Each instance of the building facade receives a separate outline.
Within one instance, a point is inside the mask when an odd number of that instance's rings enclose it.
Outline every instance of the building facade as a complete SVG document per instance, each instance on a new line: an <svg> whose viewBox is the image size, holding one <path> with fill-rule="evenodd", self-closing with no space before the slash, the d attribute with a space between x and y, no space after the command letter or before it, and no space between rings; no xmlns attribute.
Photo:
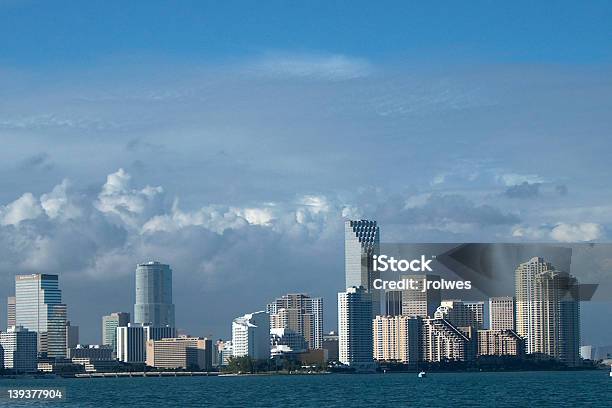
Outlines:
<svg viewBox="0 0 612 408"><path fill-rule="evenodd" d="M117 327L123 326L127 326L130 321L130 314L125 312L115 312L108 315L102 317L102 344L104 345L111 346L115 353L117 350L116 346L117 332Z"/></svg>
<svg viewBox="0 0 612 408"><path fill-rule="evenodd" d="M151 367L173 369L179 368L201 370L210 370L212 367L212 341L204 338L183 336L175 338L166 338L158 340L151 340L147 341L146 364Z"/></svg>
<svg viewBox="0 0 612 408"><path fill-rule="evenodd" d="M15 316L16 324L37 333L38 347L38 352L50 358L66 358L66 330L67 312L66 305L61 303L61 292L59 288L58 275L48 274L32 274L30 275L16 275L15 280Z"/></svg>
<svg viewBox="0 0 612 408"><path fill-rule="evenodd" d="M355 367L358 370L369 370L373 369L373 347L372 324L372 296L364 287L352 287L338 294L338 316L339 338L339 361L344 364Z"/></svg>
<svg viewBox="0 0 612 408"><path fill-rule="evenodd" d="M111 346L99 345L80 345L80 344L70 348L67 351L67 358L71 359L78 358L93 360L114 360L114 351Z"/></svg>
<svg viewBox="0 0 612 408"><path fill-rule="evenodd" d="M307 348L312 349L317 349L321 348L323 335L323 302L322 298L313 298L305 294L288 294L274 300L274 301L267 305L267 311L270 316L270 329L289 329L302 336L307 343Z"/></svg>
<svg viewBox="0 0 612 408"><path fill-rule="evenodd" d="M516 330L515 315L515 302L514 297L494 297L489 299L489 314L490 328L493 330Z"/></svg>
<svg viewBox="0 0 612 408"><path fill-rule="evenodd" d="M422 320L419 316L377 316L373 321L373 356L375 360L382 361L393 361L408 364L414 364L421 360Z"/></svg>
<svg viewBox="0 0 612 408"><path fill-rule="evenodd" d="M15 296L10 296L8 297L7 298L7 327L15 326L16 324L16 300Z"/></svg>
<svg viewBox="0 0 612 408"><path fill-rule="evenodd" d="M380 247L380 231L376 221L364 220L345 220L345 287L349 288L354 287L362 287L371 295L372 309L372 318L381 313L381 291L373 289L373 281L379 277L373 269L373 256L379 253Z"/></svg>
<svg viewBox="0 0 612 408"><path fill-rule="evenodd" d="M430 362L453 361L472 361L476 358L477 347L475 339L471 339L466 333L453 325L445 319L423 319L423 338L422 342L423 348L423 360Z"/></svg>
<svg viewBox="0 0 612 408"><path fill-rule="evenodd" d="M165 338L172 338L176 336L175 329L169 326L162 327L158 327L133 323L130 323L126 326L121 326L117 328L117 338L116 342L117 348L117 360L128 363L144 363L146 360L146 349L147 341L152 340L157 340Z"/></svg>
<svg viewBox="0 0 612 408"><path fill-rule="evenodd" d="M151 261L146 263L138 264L136 270L136 302L134 306L134 323L143 324L149 324L152 326L161 327L166 326L175 327L175 310L172 298L172 271L169 265L158 263L160 262Z"/></svg>
<svg viewBox="0 0 612 408"><path fill-rule="evenodd" d="M484 324L484 302L470 302L458 300L443 300L433 316L437 319L445 319L451 323L456 327L471 327L475 330L479 330L483 328Z"/></svg>
<svg viewBox="0 0 612 408"><path fill-rule="evenodd" d="M440 305L441 301L441 293L440 289L427 288L423 291L424 286L426 281L437 281L441 278L437 275L424 274L422 275L404 275L400 278L409 280L411 279L415 282L414 289L407 289L402 292L402 314L409 316L418 316L424 318L432 318L437 309Z"/></svg>
<svg viewBox="0 0 612 408"><path fill-rule="evenodd" d="M491 329L487 330L478 330L478 355L486 355L501 356L505 355L518 356L523 356L525 353L524 339L513 330L509 329Z"/></svg>
<svg viewBox="0 0 612 408"><path fill-rule="evenodd" d="M257 311L234 319L232 323L232 336L233 356L236 357L248 356L254 359L270 359L270 321L268 313L264 311Z"/></svg>
<svg viewBox="0 0 612 408"><path fill-rule="evenodd" d="M20 326L10 326L6 332L0 332L0 348L3 352L3 362L4 368L21 372L37 372L37 333Z"/></svg>

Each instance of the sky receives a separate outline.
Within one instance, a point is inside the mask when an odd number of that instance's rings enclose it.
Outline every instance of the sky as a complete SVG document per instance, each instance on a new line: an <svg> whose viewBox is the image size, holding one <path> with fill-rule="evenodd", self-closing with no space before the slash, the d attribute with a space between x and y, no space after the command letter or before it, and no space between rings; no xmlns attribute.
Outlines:
<svg viewBox="0 0 612 408"><path fill-rule="evenodd" d="M612 5L608 2L514 2L510 4L439 2L233 2L47 2L0 0L0 297L12 294L15 273L58 273L71 322L80 326L82 343L100 342L102 314L133 310L135 264L152 259L172 265L178 326L195 335L229 336L233 317L265 308L265 304L283 293L300 291L325 298L325 330L336 329L336 293L343 289L343 219L351 218L377 219L384 242L610 242L612 227L612 190L610 186L612 77ZM596 310L612 311L610 302L583 304L583 344L612 344L612 329L597 325ZM0 303L0 326L5 324L4 302Z"/></svg>

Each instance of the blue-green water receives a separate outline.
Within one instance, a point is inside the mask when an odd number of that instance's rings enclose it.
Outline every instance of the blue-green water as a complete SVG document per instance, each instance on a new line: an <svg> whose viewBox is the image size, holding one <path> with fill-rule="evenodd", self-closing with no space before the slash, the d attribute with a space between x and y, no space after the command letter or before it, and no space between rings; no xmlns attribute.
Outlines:
<svg viewBox="0 0 612 408"><path fill-rule="evenodd" d="M456 373L432 373L420 380L414 373L360 375L264 376L152 378L46 379L16 380L0 380L0 388L13 387L26 388L63 387L67 390L68 400L62 403L28 404L0 400L0 406L12 406L105 407L155 407L160 406L183 407L343 407L348 408L365 407L549 407L612 406L612 380L607 371L580 371L576 372Z"/></svg>

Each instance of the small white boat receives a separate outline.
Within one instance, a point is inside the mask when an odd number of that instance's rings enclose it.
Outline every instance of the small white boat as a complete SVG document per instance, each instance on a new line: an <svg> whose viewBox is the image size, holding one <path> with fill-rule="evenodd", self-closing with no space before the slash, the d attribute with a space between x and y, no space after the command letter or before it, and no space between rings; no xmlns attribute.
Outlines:
<svg viewBox="0 0 612 408"><path fill-rule="evenodd" d="M426 372L422 371L418 373L418 378L422 378L426 377Z"/></svg>
<svg viewBox="0 0 612 408"><path fill-rule="evenodd" d="M610 367L610 373L609 374L611 378L612 376L612 364Z"/></svg>

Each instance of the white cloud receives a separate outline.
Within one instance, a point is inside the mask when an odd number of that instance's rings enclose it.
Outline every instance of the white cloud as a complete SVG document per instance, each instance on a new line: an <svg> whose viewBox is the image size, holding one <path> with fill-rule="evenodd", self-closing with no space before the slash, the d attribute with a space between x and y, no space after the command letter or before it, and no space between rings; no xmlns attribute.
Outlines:
<svg viewBox="0 0 612 408"><path fill-rule="evenodd" d="M373 70L372 64L363 59L355 58L343 55L269 55L261 59L252 63L247 65L247 72L260 76L283 79L288 78L296 78L326 80L334 81L347 80L368 76Z"/></svg>
<svg viewBox="0 0 612 408"><path fill-rule="evenodd" d="M0 208L0 224L5 225L16 225L25 220L30 220L39 217L43 212L39 201L35 198L33 194L28 192L24 194L19 198L6 206Z"/></svg>
<svg viewBox="0 0 612 408"><path fill-rule="evenodd" d="M603 234L603 230L602 226L596 223L587 222L583 223L571 224L560 223L555 226L550 233L551 238L561 242L575 242L592 241L600 238Z"/></svg>
<svg viewBox="0 0 612 408"><path fill-rule="evenodd" d="M65 178L60 185L56 185L50 193L43 194L40 199L41 205L47 216L51 219L59 218L64 219L70 219L75 218L81 215L81 210L77 205L72 202L67 193L71 183Z"/></svg>
<svg viewBox="0 0 612 408"><path fill-rule="evenodd" d="M147 186L140 190L131 188L131 176L121 168L116 172L108 175L106 182L103 186L97 200L94 205L101 212L118 216L124 223L132 227L138 227L138 221L145 219L158 209L160 196L163 192L163 188L159 186L155 187Z"/></svg>
<svg viewBox="0 0 612 408"><path fill-rule="evenodd" d="M531 184L536 183L542 183L546 180L539 175L533 174L506 173L497 175L497 180L507 187L519 185L523 183L527 183Z"/></svg>

